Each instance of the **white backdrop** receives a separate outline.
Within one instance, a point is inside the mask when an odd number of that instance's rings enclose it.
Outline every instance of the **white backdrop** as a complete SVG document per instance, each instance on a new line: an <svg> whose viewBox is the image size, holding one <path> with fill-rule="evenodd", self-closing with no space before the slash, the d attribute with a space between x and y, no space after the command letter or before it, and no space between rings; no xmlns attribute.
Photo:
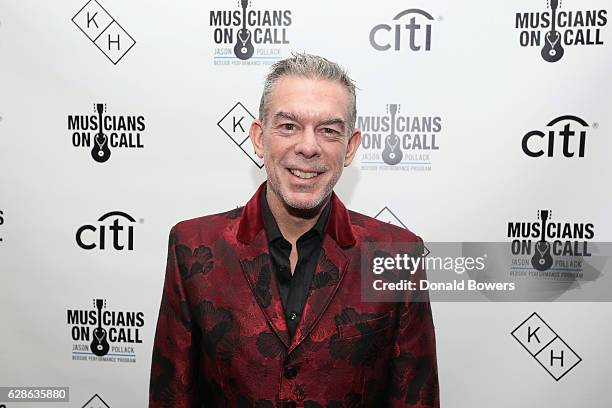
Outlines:
<svg viewBox="0 0 612 408"><path fill-rule="evenodd" d="M233 44L215 44L211 11L241 11L239 1L99 1L136 44L115 64L71 20L88 1L0 0L0 316L0 386L70 386L70 402L52 406L83 407L96 393L109 407L143 407L147 405L150 356L163 279L168 231L177 221L233 208L246 202L266 175L222 129L227 123L217 123L239 102L255 116L268 64L300 50L325 56L347 67L358 86L358 116L386 116L388 104L399 104L401 117L440 117L441 127L435 136L437 150L406 149L407 170L380 163L375 170L365 168L381 150L362 149L335 189L348 208L374 216L386 207L406 226L429 241L506 241L509 221L536 222L539 209L552 209L555 222L593 223L596 241L612 241L612 172L607 155L611 151L612 59L609 0L564 0L558 11L572 11L573 26L558 30L587 33L604 44L564 45L565 54L559 62L545 62L539 53L542 46L522 47L515 14L549 12L546 0L484 1L416 0L407 2L379 1L375 3L251 0L249 10L286 10L291 24L275 27L288 43L256 45L257 55L243 63L232 55ZM606 388L612 379L609 339L612 308L609 303L434 303L442 407L612 407L612 396ZM78 346L89 342L74 340L68 316L70 310L94 311L93 299L105 299L107 311L144 313L144 326L128 328L142 343L117 343L114 361L81 361ZM145 128L132 133L134 148L111 148L111 158L102 164L93 160L88 147L74 147L69 117L97 116L95 104L105 104L104 116L140 116ZM535 311L582 357L581 363L556 382L509 333ZM528 157L520 147L524 135L533 130L548 131L547 123L563 115L575 115L588 123L584 157L564 157L558 132L553 157ZM133 227L133 250L113 248L112 218L97 221L112 210L127 213L135 222L121 219L120 240L125 243L128 227ZM377 51L370 43L371 30L380 23L391 28L374 33L378 44L391 41L400 22L400 50ZM76 231L85 224L93 227L82 238L99 246L88 251L76 243ZM601 9L595 27L583 27L575 15ZM421 27L413 37L420 50L411 50L408 25L412 16ZM410 9L425 10L433 19L414 12L393 21L398 13ZM106 225L105 250L100 250L99 226ZM425 49L425 25L431 25L430 50ZM530 147L547 146L533 137ZM530 28L544 35L549 27Z"/></svg>

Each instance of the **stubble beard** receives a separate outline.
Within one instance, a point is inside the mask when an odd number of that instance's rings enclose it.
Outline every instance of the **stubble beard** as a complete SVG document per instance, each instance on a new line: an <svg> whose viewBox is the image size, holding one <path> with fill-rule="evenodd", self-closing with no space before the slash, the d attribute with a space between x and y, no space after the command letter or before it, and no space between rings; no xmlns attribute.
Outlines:
<svg viewBox="0 0 612 408"><path fill-rule="evenodd" d="M267 171L268 177L267 181L268 185L277 196L280 197L285 206L298 210L311 210L319 207L322 203L332 192L342 173L342 167L339 167L339 169L326 184L321 194L308 201L298 200L294 200L287 194L285 192L281 185L280 180L275 171Z"/></svg>

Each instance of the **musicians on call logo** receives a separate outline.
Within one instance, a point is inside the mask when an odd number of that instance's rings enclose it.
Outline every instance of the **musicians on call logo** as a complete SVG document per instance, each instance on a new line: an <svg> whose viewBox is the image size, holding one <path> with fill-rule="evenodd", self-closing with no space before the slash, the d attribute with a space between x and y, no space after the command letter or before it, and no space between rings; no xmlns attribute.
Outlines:
<svg viewBox="0 0 612 408"><path fill-rule="evenodd" d="M607 24L607 9L587 9L577 10L572 7L585 6L583 1L573 0L537 0L542 6L546 5L546 10L516 12L515 17L515 28L519 34L518 39L521 47L534 47L540 49L541 56L545 61L553 63L559 61L575 46L588 46L599 47L604 45L604 34L602 30Z"/></svg>
<svg viewBox="0 0 612 408"><path fill-rule="evenodd" d="M588 244L594 239L595 231L593 223L575 222L569 222L555 219L553 211L546 209L538 210L538 221L508 222L507 235L511 240L511 250L512 254L510 271L512 276L536 276L566 278L582 278L584 258L592 255Z"/></svg>
<svg viewBox="0 0 612 408"><path fill-rule="evenodd" d="M534 130L530 131L523 136L521 146L523 151L527 156L535 158L548 157L583 158L585 154L587 138L587 133L589 130L589 124L581 118L573 115L564 115L556 118L550 121L543 130ZM598 127L597 122L593 126Z"/></svg>
<svg viewBox="0 0 612 408"><path fill-rule="evenodd" d="M142 344L142 334L141 329L145 326L144 312L111 310L107 308L107 299L97 298L92 301L91 307L86 309L67 309L67 324L69 328L72 342L72 359L80 361L102 361L124 363L136 363L136 349L138 344Z"/></svg>
<svg viewBox="0 0 612 408"><path fill-rule="evenodd" d="M290 43L290 35L288 30L292 23L292 11L285 9L258 9L263 0L239 0L227 4L236 4L236 8L221 10L211 10L209 16L209 24L212 34L212 39L215 45L214 52L214 65L269 65L282 58L283 49ZM277 5L285 3L274 3Z"/></svg>
<svg viewBox="0 0 612 408"><path fill-rule="evenodd" d="M384 113L370 115L358 116L357 121L357 127L362 130L361 155L361 170L392 170L415 171L430 171L432 166L432 157L440 147L440 141L439 137L443 129L443 122L441 116L434 116L414 115L404 112L400 104L387 104Z"/></svg>
<svg viewBox="0 0 612 408"><path fill-rule="evenodd" d="M140 149L144 148L142 135L146 128L144 115L108 115L106 103L94 103L90 114L82 115L69 115L67 119L73 147L79 149L86 149L93 160L99 163L103 163L109 160L113 152L117 149Z"/></svg>

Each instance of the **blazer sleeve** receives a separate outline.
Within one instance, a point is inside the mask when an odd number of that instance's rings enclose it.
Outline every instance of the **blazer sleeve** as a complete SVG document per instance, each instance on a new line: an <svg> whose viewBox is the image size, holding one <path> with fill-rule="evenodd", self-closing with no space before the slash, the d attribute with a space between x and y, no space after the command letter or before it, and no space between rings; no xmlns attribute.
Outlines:
<svg viewBox="0 0 612 408"><path fill-rule="evenodd" d="M417 291L406 301L398 304L398 320L394 342L394 352L390 364L390 380L387 397L388 407L433 408L439 408L439 390L434 327L428 293L427 291ZM413 278L417 283L422 279L426 279L426 274L424 268L419 268ZM419 238L421 246L423 241Z"/></svg>
<svg viewBox="0 0 612 408"><path fill-rule="evenodd" d="M154 341L150 376L149 403L149 408L173 407L177 408L202 406L198 390L198 373L199 369L197 327L193 324L185 290L177 261L177 228L175 225L170 233L165 277Z"/></svg>

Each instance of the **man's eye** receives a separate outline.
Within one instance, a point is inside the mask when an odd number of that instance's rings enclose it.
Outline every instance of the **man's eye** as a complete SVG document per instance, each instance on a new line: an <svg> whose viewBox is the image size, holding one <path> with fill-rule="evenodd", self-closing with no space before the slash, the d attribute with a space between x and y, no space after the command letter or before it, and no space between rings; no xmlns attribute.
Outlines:
<svg viewBox="0 0 612 408"><path fill-rule="evenodd" d="M331 128L323 128L323 132L327 134L335 134L340 133L336 130Z"/></svg>
<svg viewBox="0 0 612 408"><path fill-rule="evenodd" d="M282 124L281 127L284 130L291 131L295 130L295 124L287 123L286 124Z"/></svg>

